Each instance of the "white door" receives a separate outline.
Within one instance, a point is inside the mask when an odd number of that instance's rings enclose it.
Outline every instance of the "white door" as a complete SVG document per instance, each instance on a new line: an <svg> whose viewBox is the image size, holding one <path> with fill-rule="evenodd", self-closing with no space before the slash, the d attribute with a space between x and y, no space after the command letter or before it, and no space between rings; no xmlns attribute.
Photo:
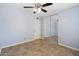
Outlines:
<svg viewBox="0 0 79 59"><path fill-rule="evenodd" d="M58 36L58 16L56 15L52 16L51 15L51 19L52 29L51 27L53 34L54 32L54 35ZM53 30L53 28L54 28L54 29Z"/></svg>
<svg viewBox="0 0 79 59"><path fill-rule="evenodd" d="M51 34L50 30L51 32L50 25L50 17L45 17L47 18L43 18L42 21L42 37L47 37L51 35Z"/></svg>
<svg viewBox="0 0 79 59"><path fill-rule="evenodd" d="M38 39L41 38L41 34L40 23L40 19L35 19L34 23L35 21L34 28L34 39Z"/></svg>

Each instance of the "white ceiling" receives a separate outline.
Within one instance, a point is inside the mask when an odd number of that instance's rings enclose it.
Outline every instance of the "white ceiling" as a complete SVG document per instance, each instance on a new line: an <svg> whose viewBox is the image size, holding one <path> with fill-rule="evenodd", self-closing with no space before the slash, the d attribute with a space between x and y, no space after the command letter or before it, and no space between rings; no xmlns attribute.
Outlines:
<svg viewBox="0 0 79 59"><path fill-rule="evenodd" d="M41 17L47 16L48 15L52 15L64 10L69 9L67 8L71 8L75 6L79 5L78 3L53 3L53 5L46 7L43 8L45 9L49 12L45 13L41 11L40 13L36 13L35 15ZM29 4L24 4L22 5L30 6L34 6L33 2L31 5L31 3ZM34 9L30 9L31 10L30 11L28 11L32 13ZM29 9L26 9L24 10L29 10Z"/></svg>
<svg viewBox="0 0 79 59"><path fill-rule="evenodd" d="M0 4L0 6L3 5L10 7L16 8L20 8L19 9L24 11L24 12L28 14L28 13L32 15L38 16L39 17L43 17L48 15L52 15L64 10L65 10L72 7L79 5L78 3L53 3L53 5L46 7L43 8L45 9L49 12L45 13L41 11L40 13L33 14L34 9L32 8L27 9L29 8L23 8L23 6L34 6L34 3L12 3L6 4L8 3L5 4Z"/></svg>
<svg viewBox="0 0 79 59"><path fill-rule="evenodd" d="M52 15L60 12L73 7L79 5L78 3L54 3L54 4L45 8L45 9L49 12L45 13L42 12L38 14L39 16L44 17L42 16Z"/></svg>

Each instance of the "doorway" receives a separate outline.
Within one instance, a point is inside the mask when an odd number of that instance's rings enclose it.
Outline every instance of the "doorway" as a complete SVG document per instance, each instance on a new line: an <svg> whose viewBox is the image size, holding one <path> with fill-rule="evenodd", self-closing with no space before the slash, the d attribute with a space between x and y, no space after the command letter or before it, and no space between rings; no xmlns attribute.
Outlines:
<svg viewBox="0 0 79 59"><path fill-rule="evenodd" d="M50 17L42 18L41 23L41 36L44 37L54 36L58 36L58 19L54 17L57 17L55 16L48 16Z"/></svg>

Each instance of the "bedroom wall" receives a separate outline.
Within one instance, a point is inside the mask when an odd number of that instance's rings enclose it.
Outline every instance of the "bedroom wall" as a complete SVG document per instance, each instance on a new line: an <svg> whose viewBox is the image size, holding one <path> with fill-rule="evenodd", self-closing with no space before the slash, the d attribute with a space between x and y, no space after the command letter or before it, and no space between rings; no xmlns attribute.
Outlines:
<svg viewBox="0 0 79 59"><path fill-rule="evenodd" d="M34 16L30 15L26 10L25 11L21 5L19 7L18 4L9 4L5 3L7 4L0 4L0 47L4 47L10 45L15 44L20 42L32 40L34 36L34 27L33 29L34 25L34 20L35 20Z"/></svg>
<svg viewBox="0 0 79 59"><path fill-rule="evenodd" d="M65 11L64 11L60 13L59 13L58 17L59 15L59 20L58 25L59 23L58 28L59 26L58 30L58 34L59 38L58 40L59 44L60 44L72 47L73 48L79 49L79 6L75 6L77 7L74 7Z"/></svg>

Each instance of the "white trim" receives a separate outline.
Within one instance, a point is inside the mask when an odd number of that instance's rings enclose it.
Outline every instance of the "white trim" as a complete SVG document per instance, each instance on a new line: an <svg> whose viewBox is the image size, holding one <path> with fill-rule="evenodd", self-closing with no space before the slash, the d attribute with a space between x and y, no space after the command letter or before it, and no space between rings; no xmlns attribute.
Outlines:
<svg viewBox="0 0 79 59"><path fill-rule="evenodd" d="M78 51L79 51L79 49L75 48L72 47L61 43L57 43L60 45L68 48Z"/></svg>
<svg viewBox="0 0 79 59"><path fill-rule="evenodd" d="M1 53L1 47L0 49L0 55Z"/></svg>
<svg viewBox="0 0 79 59"><path fill-rule="evenodd" d="M53 37L59 37L57 35L53 35L51 36L45 36L40 39L43 39Z"/></svg>
<svg viewBox="0 0 79 59"><path fill-rule="evenodd" d="M0 49L9 47L13 46L24 43L30 42L35 40L37 39L30 39L27 41L28 40L20 42L19 42L12 44L1 47Z"/></svg>

